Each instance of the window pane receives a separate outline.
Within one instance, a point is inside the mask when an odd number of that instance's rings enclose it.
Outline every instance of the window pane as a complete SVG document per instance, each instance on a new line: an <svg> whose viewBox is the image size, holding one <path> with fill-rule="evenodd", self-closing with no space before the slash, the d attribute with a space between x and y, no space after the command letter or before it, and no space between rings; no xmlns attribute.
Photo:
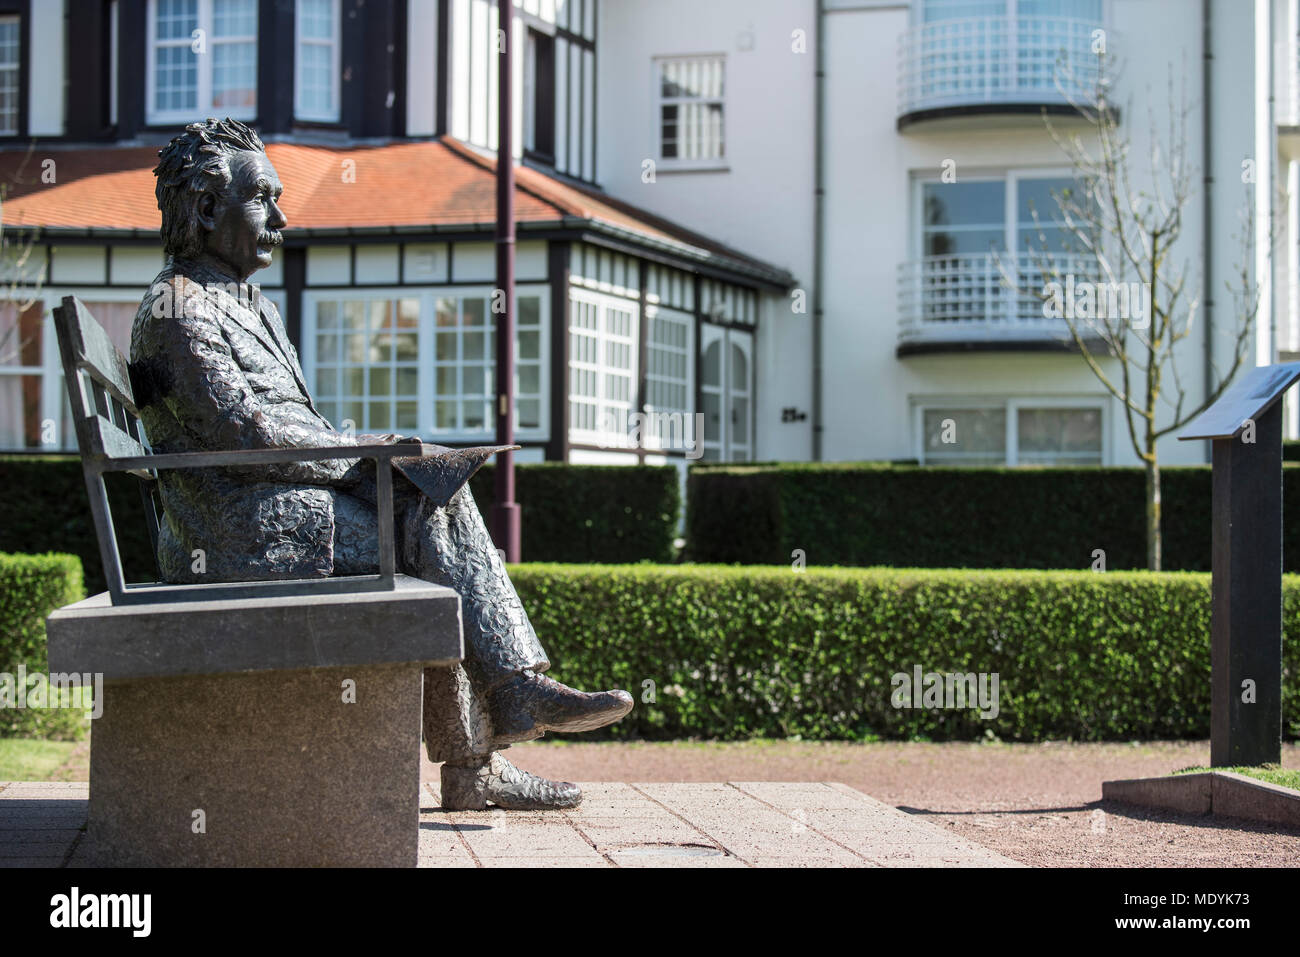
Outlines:
<svg viewBox="0 0 1300 957"><path fill-rule="evenodd" d="M213 33L215 38L255 36L257 31L257 0L213 0Z"/></svg>
<svg viewBox="0 0 1300 957"><path fill-rule="evenodd" d="M1053 409L1020 409L1017 418L1018 442L1018 460L1023 464L1100 464L1102 451L1101 414L1098 408Z"/></svg>
<svg viewBox="0 0 1300 957"><path fill-rule="evenodd" d="M246 108L251 109L256 107L256 43L219 43L212 46L213 68L213 106L221 108Z"/></svg>
<svg viewBox="0 0 1300 957"><path fill-rule="evenodd" d="M198 26L198 0L157 0L156 36L158 40L190 40L192 33Z"/></svg>
<svg viewBox="0 0 1300 957"><path fill-rule="evenodd" d="M1001 465L1006 463L1006 411L1000 408L974 409L925 409L923 418L925 461L935 464L956 465Z"/></svg>
<svg viewBox="0 0 1300 957"><path fill-rule="evenodd" d="M333 0L300 0L297 4L297 14L301 18L300 27L303 38L324 39L331 39L333 35L333 15L334 5Z"/></svg>
<svg viewBox="0 0 1300 957"><path fill-rule="evenodd" d="M13 134L18 132L19 101L20 95L20 43L19 20L15 17L0 18L0 134Z"/></svg>
<svg viewBox="0 0 1300 957"><path fill-rule="evenodd" d="M523 429L540 428L540 401L533 399L521 399L516 404L517 419L516 427Z"/></svg>
<svg viewBox="0 0 1300 957"><path fill-rule="evenodd" d="M923 188L924 226L977 226L1002 225L1005 220L1006 183L1000 181L989 182L925 183Z"/></svg>
<svg viewBox="0 0 1300 957"><path fill-rule="evenodd" d="M335 0L302 0L296 5L298 22L298 40L296 54L296 93L297 111L303 118L330 121L338 119L338 105L336 96L337 46L335 39Z"/></svg>
<svg viewBox="0 0 1300 957"><path fill-rule="evenodd" d="M484 430L487 426L487 405L480 401L465 401L463 405L463 428L467 431Z"/></svg>
<svg viewBox="0 0 1300 957"><path fill-rule="evenodd" d="M192 110L196 109L198 84L197 73L197 58L188 44L179 46L159 47L156 51L155 74L155 109L161 111Z"/></svg>
<svg viewBox="0 0 1300 957"><path fill-rule="evenodd" d="M1005 243L1005 208L1006 186L1005 182L975 182L971 183L923 183L923 255L928 256L943 256L987 253L994 249L1002 249Z"/></svg>

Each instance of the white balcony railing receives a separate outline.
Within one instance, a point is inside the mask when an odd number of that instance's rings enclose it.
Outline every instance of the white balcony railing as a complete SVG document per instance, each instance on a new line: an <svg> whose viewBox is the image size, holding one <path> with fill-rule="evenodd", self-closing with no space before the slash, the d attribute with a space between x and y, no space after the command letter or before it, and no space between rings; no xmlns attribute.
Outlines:
<svg viewBox="0 0 1300 957"><path fill-rule="evenodd" d="M1041 294L1047 280L1039 263L1027 255L963 254L931 257L902 263L899 269L899 344L926 343L949 343L1068 341L1071 337L1065 319L1048 317ZM1072 274L1075 282L1096 282L1099 272L1095 257L1057 255L1052 260L1052 272L1062 278Z"/></svg>
<svg viewBox="0 0 1300 957"><path fill-rule="evenodd" d="M1108 56L1112 53L1113 35L1096 20L1031 16L996 16L940 20L915 26L902 34L899 49L899 116L923 110L976 105L1091 103L1094 98L1101 59L1096 51L1100 43Z"/></svg>

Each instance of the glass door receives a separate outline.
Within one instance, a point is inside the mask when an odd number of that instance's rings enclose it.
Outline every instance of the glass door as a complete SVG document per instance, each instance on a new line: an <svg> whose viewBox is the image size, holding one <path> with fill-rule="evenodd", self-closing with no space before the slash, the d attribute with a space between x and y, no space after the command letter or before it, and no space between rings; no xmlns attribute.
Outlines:
<svg viewBox="0 0 1300 957"><path fill-rule="evenodd" d="M706 461L746 461L752 459L753 445L753 333L704 324L702 331L700 381L704 418L704 429L702 458Z"/></svg>

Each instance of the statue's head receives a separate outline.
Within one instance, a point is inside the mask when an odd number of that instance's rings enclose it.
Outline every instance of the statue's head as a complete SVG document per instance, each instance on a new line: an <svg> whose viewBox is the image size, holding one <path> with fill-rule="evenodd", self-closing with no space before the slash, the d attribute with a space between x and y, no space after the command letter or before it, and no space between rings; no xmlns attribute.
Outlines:
<svg viewBox="0 0 1300 957"><path fill-rule="evenodd" d="M160 162L155 169L157 202L162 214L162 239L165 253L172 257L210 262L242 282L256 270L271 265L273 248L281 243L286 220L277 203L283 188L257 133L240 121L209 119L201 123L192 123L159 152Z"/></svg>

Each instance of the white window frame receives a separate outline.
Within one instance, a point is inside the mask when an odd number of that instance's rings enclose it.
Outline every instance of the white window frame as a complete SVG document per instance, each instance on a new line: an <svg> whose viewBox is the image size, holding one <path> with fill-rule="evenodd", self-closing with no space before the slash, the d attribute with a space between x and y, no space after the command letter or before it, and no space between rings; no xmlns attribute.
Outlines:
<svg viewBox="0 0 1300 957"><path fill-rule="evenodd" d="M435 392L436 300L445 297L483 297L490 305L486 316L491 317L490 304L494 289L489 283L468 285L415 286L317 286L303 292L300 356L305 377L313 395L317 368L317 302L345 299L419 299L420 317L418 327L418 376L417 409L419 437L458 444L489 441L495 436L495 418L490 418L486 428L478 431L454 431L436 429ZM539 301L539 427L515 429L517 438L529 441L548 441L550 436L550 383L552 374L550 348L550 285L543 282L517 283L516 295L536 294Z"/></svg>
<svg viewBox="0 0 1300 957"><path fill-rule="evenodd" d="M204 31L206 52L198 55L196 104L193 109L169 110L157 110L154 105L156 101L156 55L159 41L157 37L157 0L148 0L146 14L147 20L146 75L146 117L148 125L164 125L193 122L199 116L215 115L216 109L213 105L213 74L214 64L213 47L215 43L253 43L255 48L254 67L256 72L260 39L258 33L237 37L225 37L218 41L214 37L213 0L198 0L196 29ZM223 116L243 121L254 120L258 114L256 102L252 107L240 109L220 109ZM190 48L192 36L183 42L176 41L174 45ZM259 78L255 76L253 85L256 99Z"/></svg>
<svg viewBox="0 0 1300 957"><path fill-rule="evenodd" d="M333 64L331 72L333 111L312 114L302 106L301 66L303 62L300 52L304 45L327 45L327 41L323 41L318 38L304 38L301 27L302 19L299 15L299 4L295 3L295 28L294 111L295 119L309 122L338 123L341 118L341 0L332 0L333 12L333 35L328 43L333 49Z"/></svg>
<svg viewBox="0 0 1300 957"><path fill-rule="evenodd" d="M653 108L651 120L655 162L658 169L672 171L729 170L727 123L729 111L727 106L728 80L727 57L723 52L685 55L662 55L652 57L651 75ZM722 156L712 158L664 158L663 153L662 130L662 109L664 105L692 103L716 103L722 107L722 125L721 134ZM722 96L717 98L707 97L664 97L662 90L662 67L670 63L689 63L693 62L713 63L720 62L722 70Z"/></svg>
<svg viewBox="0 0 1300 957"><path fill-rule="evenodd" d="M912 203L912 237L913 259L920 260L925 258L924 192L926 184L959 185L981 182L1000 182L1004 184L1003 237L1008 252L1017 253L1018 213L1019 184L1021 180L1055 179L1068 179L1076 172L1069 166L1049 166L1045 167L1020 167L1001 169L983 168L959 172L956 184L944 184L942 173L925 172L914 175ZM1040 218L1047 225L1060 210L1054 208L1050 210L1038 210Z"/></svg>
<svg viewBox="0 0 1300 957"><path fill-rule="evenodd" d="M1019 466L1018 431L1018 413L1023 409L1092 409L1099 412L1101 441L1100 460L1095 466L1090 465L1078 467L1104 467L1112 464L1112 447L1110 431L1110 404L1107 397L1094 394L1035 396L929 396L912 399L912 440L916 459L922 466L957 467L947 461L926 462L924 414L927 410L946 409L979 409L1004 411L1006 415L1005 459L1001 466L1014 467ZM1070 466L1070 462L1061 462L1060 467Z"/></svg>
<svg viewBox="0 0 1300 957"><path fill-rule="evenodd" d="M669 415L680 414L683 418L683 435L691 437L698 443L703 441L703 435L696 435L694 416L697 350L695 317L684 310L657 304L658 297L648 296L643 321L649 324L645 340L647 352L640 362L645 368L646 396L648 400L652 382L672 386L685 386L685 401L681 407L656 406L648 401L643 404L643 412ZM651 371L651 356L656 350L683 354L685 370L684 379L677 379ZM686 333L685 347L679 348L655 343L653 339L653 324L660 321L676 324L684 328ZM651 419L643 430L643 443L646 451L682 451L679 449L664 449L663 437L650 427Z"/></svg>
<svg viewBox="0 0 1300 957"><path fill-rule="evenodd" d="M597 309L597 323L595 331L596 359L595 363L585 363L570 355L569 367L564 370L568 408L565 423L572 444L614 449L633 448L630 416L637 411L639 371L641 367L640 330L643 318L639 300L590 290L571 284L569 290L569 313L566 317L566 334L571 338L574 334L572 311L576 305L585 304ZM631 313L631 329L628 336L612 336L606 332L605 315L609 308ZM572 426L571 411L575 404L588 404L594 401L596 405L596 429L582 429ZM632 377L629 399L625 401L608 397L605 388L605 377L609 374ZM626 343L630 348L631 364L628 370L609 366L605 360L610 342ZM595 376L597 393L594 397L573 392L572 372L576 369L592 372ZM602 408L622 411L626 416L622 429L613 431L601 430Z"/></svg>

